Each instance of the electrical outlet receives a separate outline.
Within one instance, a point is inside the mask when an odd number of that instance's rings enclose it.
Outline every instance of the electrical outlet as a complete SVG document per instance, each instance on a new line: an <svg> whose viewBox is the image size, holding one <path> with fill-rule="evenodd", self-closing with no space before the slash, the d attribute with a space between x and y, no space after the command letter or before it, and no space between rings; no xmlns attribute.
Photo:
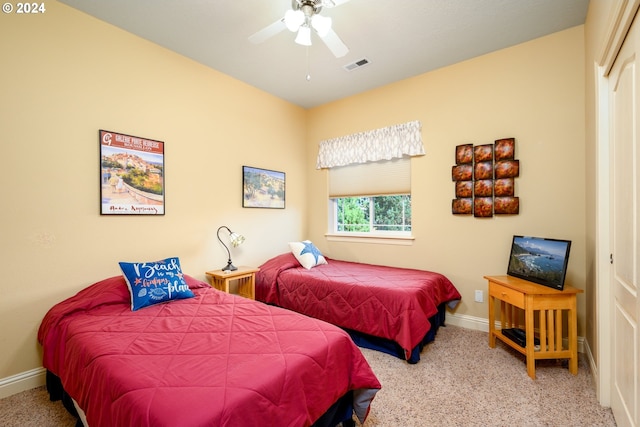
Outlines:
<svg viewBox="0 0 640 427"><path fill-rule="evenodd" d="M479 302L480 303L484 302L483 291L481 290L475 290L475 302Z"/></svg>

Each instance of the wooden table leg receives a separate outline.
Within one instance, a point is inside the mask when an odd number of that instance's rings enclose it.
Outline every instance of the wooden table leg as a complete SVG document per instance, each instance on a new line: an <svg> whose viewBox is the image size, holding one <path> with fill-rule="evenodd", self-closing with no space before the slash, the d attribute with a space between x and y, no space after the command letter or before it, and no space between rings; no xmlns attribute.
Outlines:
<svg viewBox="0 0 640 427"><path fill-rule="evenodd" d="M577 321L576 302L576 298L574 294L571 304L571 307L568 311L568 333L570 357L569 362L569 370L573 375L577 375L578 371L577 339Z"/></svg>
<svg viewBox="0 0 640 427"><path fill-rule="evenodd" d="M495 331L495 298L489 294L488 300L489 310L489 348L495 348L496 344Z"/></svg>
<svg viewBox="0 0 640 427"><path fill-rule="evenodd" d="M535 358L534 351L535 353L534 340L534 314L532 306L533 297L528 294L525 298L525 322L526 344L525 352L526 352L527 373L532 379L536 379L535 368Z"/></svg>

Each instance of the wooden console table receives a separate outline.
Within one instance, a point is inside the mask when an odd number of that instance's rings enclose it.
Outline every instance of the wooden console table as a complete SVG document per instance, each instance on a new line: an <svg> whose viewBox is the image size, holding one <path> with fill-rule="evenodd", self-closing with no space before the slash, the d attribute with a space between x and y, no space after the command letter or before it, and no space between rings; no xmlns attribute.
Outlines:
<svg viewBox="0 0 640 427"><path fill-rule="evenodd" d="M488 300L489 310L489 347L495 348L497 338L526 356L527 374L535 380L535 361L539 359L569 359L569 371L576 376L578 369L577 342L577 325L576 296L583 290L567 286L561 291L511 276L483 276L488 280L489 294ZM506 328L520 328L526 331L526 346L522 347L501 332ZM496 299L500 301L500 329L495 328ZM563 312L566 312L567 338L567 346L563 345ZM539 346L534 345L534 338L539 338Z"/></svg>

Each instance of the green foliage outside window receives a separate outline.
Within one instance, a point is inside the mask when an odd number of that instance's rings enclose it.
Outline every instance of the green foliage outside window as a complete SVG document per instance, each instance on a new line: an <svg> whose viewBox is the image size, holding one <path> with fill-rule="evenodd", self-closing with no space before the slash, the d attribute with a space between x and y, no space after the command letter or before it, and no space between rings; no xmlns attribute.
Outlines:
<svg viewBox="0 0 640 427"><path fill-rule="evenodd" d="M411 195L395 195L391 196L361 197L334 198L337 207L336 222L336 232L373 232L378 231L407 232L411 231Z"/></svg>

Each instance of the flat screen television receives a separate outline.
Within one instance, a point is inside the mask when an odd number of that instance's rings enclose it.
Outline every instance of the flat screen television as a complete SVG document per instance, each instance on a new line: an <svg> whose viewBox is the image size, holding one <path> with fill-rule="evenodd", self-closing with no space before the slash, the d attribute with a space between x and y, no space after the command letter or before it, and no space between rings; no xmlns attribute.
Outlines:
<svg viewBox="0 0 640 427"><path fill-rule="evenodd" d="M530 281L559 290L563 290L570 250L571 241L555 239L515 235L513 238L507 274L516 277Z"/></svg>

